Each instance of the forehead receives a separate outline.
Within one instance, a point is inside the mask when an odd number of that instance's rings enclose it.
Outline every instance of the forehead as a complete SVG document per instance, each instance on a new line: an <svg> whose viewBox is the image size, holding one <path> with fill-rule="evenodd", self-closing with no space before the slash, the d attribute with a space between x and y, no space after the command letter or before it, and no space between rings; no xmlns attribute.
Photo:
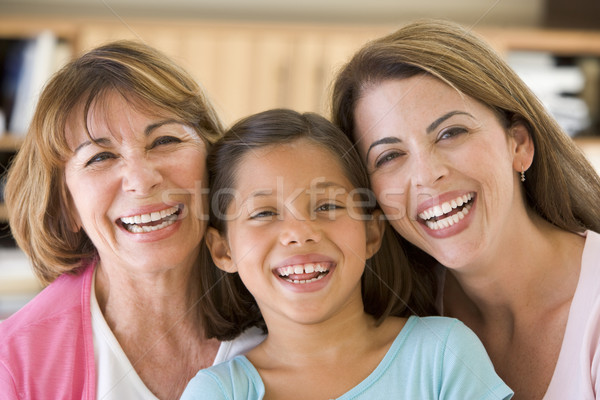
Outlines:
<svg viewBox="0 0 600 400"><path fill-rule="evenodd" d="M391 129L392 126L405 128L409 131L413 128L421 132L440 116L456 111L468 113L481 120L496 115L490 108L439 79L429 75L419 75L408 78L387 80L366 87L357 102L354 115L355 119L356 134L367 138L384 135L389 136L394 136L398 129ZM361 148L366 144L360 142Z"/></svg>
<svg viewBox="0 0 600 400"><path fill-rule="evenodd" d="M86 109L87 98L83 98L71 111L66 121L65 132L67 142L70 148L76 147L77 143L87 139L107 136L118 136L128 129L134 130L137 125L142 125L153 119L169 117L170 114L133 96L125 96L115 90L111 90L98 94L91 102L88 109Z"/></svg>
<svg viewBox="0 0 600 400"><path fill-rule="evenodd" d="M381 118L392 112L426 114L435 110L456 107L470 107L475 100L437 78L426 74L420 74L409 78L385 80L365 87L356 105L357 113L361 110L368 110L370 114L376 113ZM374 107L375 104L386 107Z"/></svg>
<svg viewBox="0 0 600 400"><path fill-rule="evenodd" d="M346 176L346 172L339 161L339 156L323 146L307 139L299 139L290 143L270 145L256 149L249 149L239 162L236 171L236 185L239 190L250 192L261 189L271 188L289 190L311 187L319 181L329 181L334 182L350 189L352 185Z"/></svg>

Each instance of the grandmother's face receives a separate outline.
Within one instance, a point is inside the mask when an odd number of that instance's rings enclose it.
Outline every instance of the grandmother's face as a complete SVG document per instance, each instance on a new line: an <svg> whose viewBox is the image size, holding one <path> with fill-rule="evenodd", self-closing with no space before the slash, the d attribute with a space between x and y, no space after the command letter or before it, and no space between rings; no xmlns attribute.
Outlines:
<svg viewBox="0 0 600 400"><path fill-rule="evenodd" d="M81 116L82 108L75 110L68 123L65 136L73 153L65 165L65 181L74 204L73 217L79 227L85 231L97 249L103 265L119 266L146 272L154 272L183 265L191 267L197 258L199 245L206 229L206 212L204 208L207 178L205 168L206 146L194 130L162 112L141 111L117 93L110 93L100 102L93 105L88 117L88 123L92 139L87 135Z"/></svg>

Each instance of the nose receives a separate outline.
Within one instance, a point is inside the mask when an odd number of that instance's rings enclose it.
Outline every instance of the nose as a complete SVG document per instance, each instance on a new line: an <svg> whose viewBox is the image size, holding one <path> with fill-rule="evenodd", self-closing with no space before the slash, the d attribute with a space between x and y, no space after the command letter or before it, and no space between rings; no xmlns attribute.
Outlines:
<svg viewBox="0 0 600 400"><path fill-rule="evenodd" d="M122 170L122 185L125 192L141 196L149 195L159 186L163 180L162 174L161 174L157 165L143 156L139 156L134 158L130 158Z"/></svg>
<svg viewBox="0 0 600 400"><path fill-rule="evenodd" d="M411 154L411 167L410 174L413 184L420 187L428 187L439 181L448 174L448 169L447 164L441 155L435 152L435 150L423 149L424 150Z"/></svg>
<svg viewBox="0 0 600 400"><path fill-rule="evenodd" d="M320 230L316 221L290 216L288 216L284 222L280 234L280 243L285 246L304 245L310 243L317 243L321 240L322 236L321 230Z"/></svg>

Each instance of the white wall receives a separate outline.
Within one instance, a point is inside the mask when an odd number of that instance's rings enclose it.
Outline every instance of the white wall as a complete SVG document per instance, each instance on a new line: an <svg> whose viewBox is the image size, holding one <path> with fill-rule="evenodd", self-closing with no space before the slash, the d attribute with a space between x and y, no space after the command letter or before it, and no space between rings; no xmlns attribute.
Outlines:
<svg viewBox="0 0 600 400"><path fill-rule="evenodd" d="M541 20L545 0L340 0L137 0L0 0L0 14L24 13L29 14L82 14L99 16L113 15L122 17L133 16L151 16L205 18L226 18L271 19L354 22L398 22L421 17L434 17L451 19L471 25L538 26Z"/></svg>

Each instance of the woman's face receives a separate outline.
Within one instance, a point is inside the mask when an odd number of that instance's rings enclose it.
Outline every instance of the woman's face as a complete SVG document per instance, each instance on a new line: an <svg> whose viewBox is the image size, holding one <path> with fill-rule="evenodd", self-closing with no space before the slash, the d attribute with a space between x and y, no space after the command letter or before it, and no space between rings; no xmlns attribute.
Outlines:
<svg viewBox="0 0 600 400"><path fill-rule="evenodd" d="M87 234L97 249L103 264L122 265L144 272L154 272L184 264L192 266L197 257L200 243L206 229L205 190L207 180L205 168L206 147L195 131L163 113L141 112L119 94L110 93L100 102L96 102L89 113L88 122L92 140L88 136L80 117L82 108L75 111L68 122L66 132L68 145L74 152L65 165L65 181L74 204L73 219Z"/></svg>
<svg viewBox="0 0 600 400"><path fill-rule="evenodd" d="M366 89L355 108L356 143L369 171L373 189L383 210L396 230L408 240L436 258L440 262L450 268L460 268L498 255L495 249L500 235L515 229L513 211L517 202L523 207L523 202L518 188L518 175L515 171L515 141L505 130L494 113L489 108L431 76L421 75L401 80L388 80Z"/></svg>

